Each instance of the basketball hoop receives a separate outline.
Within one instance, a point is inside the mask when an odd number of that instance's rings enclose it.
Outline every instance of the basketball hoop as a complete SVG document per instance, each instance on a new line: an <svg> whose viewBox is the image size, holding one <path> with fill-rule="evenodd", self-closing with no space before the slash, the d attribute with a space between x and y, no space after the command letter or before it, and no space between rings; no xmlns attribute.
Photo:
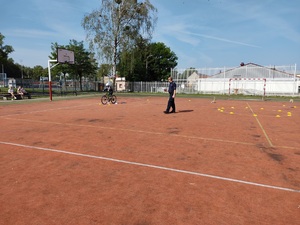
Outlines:
<svg viewBox="0 0 300 225"><path fill-rule="evenodd" d="M50 101L52 101L52 88L51 73L51 69L55 67L56 65L61 64L74 64L75 60L74 59L74 51L72 51L64 49L59 49L58 47L57 52L57 60L48 60L48 65L49 83L49 93ZM51 63L56 63L55 65L51 67Z"/></svg>
<svg viewBox="0 0 300 225"><path fill-rule="evenodd" d="M58 47L57 52L57 59L58 63L65 64L74 64L74 51L72 51L64 49L59 49Z"/></svg>

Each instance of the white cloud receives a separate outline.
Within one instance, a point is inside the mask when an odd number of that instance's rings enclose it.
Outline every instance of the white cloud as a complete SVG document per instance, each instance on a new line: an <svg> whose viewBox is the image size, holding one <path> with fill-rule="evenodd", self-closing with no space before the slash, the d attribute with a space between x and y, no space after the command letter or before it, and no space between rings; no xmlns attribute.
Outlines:
<svg viewBox="0 0 300 225"><path fill-rule="evenodd" d="M233 44L242 45L246 46L251 47L259 48L259 46L254 45L242 42L231 40L230 40L223 38L207 35L203 34L199 34L190 32L184 32L184 33L193 35L205 38L219 41L224 42L232 43Z"/></svg>

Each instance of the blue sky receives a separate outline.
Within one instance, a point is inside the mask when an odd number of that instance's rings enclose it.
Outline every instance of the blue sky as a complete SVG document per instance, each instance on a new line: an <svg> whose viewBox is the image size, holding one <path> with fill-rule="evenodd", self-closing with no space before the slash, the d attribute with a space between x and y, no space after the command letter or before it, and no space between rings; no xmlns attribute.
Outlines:
<svg viewBox="0 0 300 225"><path fill-rule="evenodd" d="M178 68L183 69L192 67L196 68L211 67L232 67L239 66L240 62L251 62L261 65L296 65L300 69L300 1L296 0L177 0L149 0L158 10L158 21L152 41L165 43L178 57ZM47 66L47 61L51 51L51 43L57 42L62 45L67 45L72 38L78 41L85 41L85 32L81 26L81 22L85 14L89 13L100 6L100 0L53 0L49 1L39 0L1 0L0 31L5 37L4 44L12 45L15 51L10 55L17 63L31 67L38 65Z"/></svg>

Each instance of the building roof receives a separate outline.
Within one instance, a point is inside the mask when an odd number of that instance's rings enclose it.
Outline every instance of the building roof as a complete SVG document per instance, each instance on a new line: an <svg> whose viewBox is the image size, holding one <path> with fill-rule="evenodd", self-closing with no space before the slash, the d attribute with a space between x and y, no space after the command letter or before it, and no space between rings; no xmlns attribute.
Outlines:
<svg viewBox="0 0 300 225"><path fill-rule="evenodd" d="M213 78L274 78L293 78L294 74L286 72L283 68L278 69L275 67L271 68L252 63L248 63L246 64L242 64L241 66L234 68L229 69L224 71L220 71L220 72L210 77Z"/></svg>

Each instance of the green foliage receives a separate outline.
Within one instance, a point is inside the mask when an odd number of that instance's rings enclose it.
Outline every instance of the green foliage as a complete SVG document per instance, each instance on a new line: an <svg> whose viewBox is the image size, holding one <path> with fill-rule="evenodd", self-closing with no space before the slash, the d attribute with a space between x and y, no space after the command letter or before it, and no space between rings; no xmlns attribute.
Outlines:
<svg viewBox="0 0 300 225"><path fill-rule="evenodd" d="M97 75L98 80L100 80L104 78L106 76L108 76L111 72L112 66L108 64L101 64L98 70Z"/></svg>
<svg viewBox="0 0 300 225"><path fill-rule="evenodd" d="M174 52L168 47L163 43L159 42L160 43L152 43L150 46L149 51L153 56L153 61L151 61L148 65L149 73L151 77L150 78L151 81L160 80L165 80L170 76L171 70L171 69L176 67L178 58Z"/></svg>
<svg viewBox="0 0 300 225"><path fill-rule="evenodd" d="M0 31L0 72L2 73L2 69L4 69L4 71L3 72L7 74L9 78L10 77L14 77L16 78L21 77L21 67L20 67L14 63L13 59L12 59L8 57L10 53L11 53L14 51L13 47L9 45L5 45L4 42L5 37Z"/></svg>
<svg viewBox="0 0 300 225"><path fill-rule="evenodd" d="M113 65L111 74L116 75L116 69L121 57L121 53L124 53L133 49L138 40L141 35L151 38L155 23L156 23L156 8L151 4L149 0L145 0L142 4L136 1L112 0L103 0L100 8L87 15L83 18L82 25L87 33L87 38L90 44L90 48L95 50L99 58L105 63Z"/></svg>
<svg viewBox="0 0 300 225"><path fill-rule="evenodd" d="M168 47L163 43L147 43L147 39L143 41L140 41L136 48L129 52L122 52L120 64L119 63L118 68L121 72L121 75L126 77L126 80L131 81L155 81L166 80L170 76L171 68L177 67L177 61L178 59L175 53Z"/></svg>
<svg viewBox="0 0 300 225"><path fill-rule="evenodd" d="M34 67L31 72L32 72L31 76L30 77L35 80L39 80L41 76L44 77L48 77L48 73L47 69L46 69L39 65L38 65Z"/></svg>
<svg viewBox="0 0 300 225"><path fill-rule="evenodd" d="M7 61L8 59L8 55L14 51L13 47L9 45L4 45L4 41L5 37L0 31L0 62L3 63Z"/></svg>
<svg viewBox="0 0 300 225"><path fill-rule="evenodd" d="M181 74L178 75L178 79L186 79L194 73L194 72L198 74L198 71L194 68L190 67L192 68L187 69Z"/></svg>
<svg viewBox="0 0 300 225"><path fill-rule="evenodd" d="M78 79L80 82L80 90L82 90L82 79L83 77L88 78L96 78L96 76L97 64L93 54L85 50L83 42L79 42L75 40L70 40L69 44L65 46L61 45L59 45L56 43L52 43L51 48L52 50L50 58L53 59L57 59L57 48L60 48L69 50L74 52L75 63L73 64L60 64L53 68L53 74L56 74L58 78L59 76L60 78L62 74L65 81L67 73L69 75L69 79Z"/></svg>

